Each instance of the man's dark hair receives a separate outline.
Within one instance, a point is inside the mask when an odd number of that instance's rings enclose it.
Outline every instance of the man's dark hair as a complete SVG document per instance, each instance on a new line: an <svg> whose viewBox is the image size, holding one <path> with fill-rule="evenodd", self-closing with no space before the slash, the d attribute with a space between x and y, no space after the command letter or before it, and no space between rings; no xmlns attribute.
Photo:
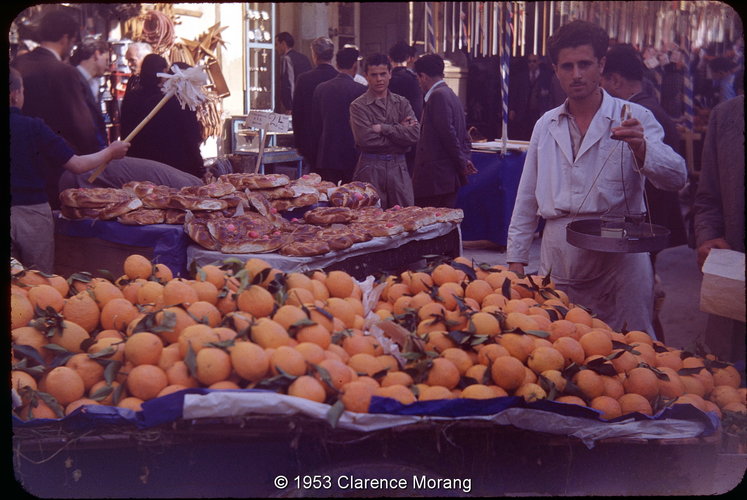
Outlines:
<svg viewBox="0 0 747 500"><path fill-rule="evenodd" d="M282 32L276 35L276 41L280 42L284 42L289 48L293 47L295 42L293 37L290 33L286 32Z"/></svg>
<svg viewBox="0 0 747 500"><path fill-rule="evenodd" d="M75 66L92 57L96 51L103 53L109 53L109 43L103 40L92 38L87 38L77 46L70 59L70 63Z"/></svg>
<svg viewBox="0 0 747 500"><path fill-rule="evenodd" d="M573 48L584 45L592 45L594 56L599 60L606 55L609 43L609 37L606 31L598 25L590 22L580 20L576 20L562 26L549 38L548 43L549 51L553 64L558 64L558 56L561 49L569 48Z"/></svg>
<svg viewBox="0 0 747 500"><path fill-rule="evenodd" d="M370 66L386 65L390 72L392 67L391 61L387 55L382 53L375 53L367 57L364 62L364 73L367 73Z"/></svg>
<svg viewBox="0 0 747 500"><path fill-rule="evenodd" d="M166 73L169 68L168 63L164 57L154 53L152 53L145 56L141 65L140 78L141 85L145 88L148 87L157 87L160 81L160 77L157 76L157 73Z"/></svg>
<svg viewBox="0 0 747 500"><path fill-rule="evenodd" d="M70 14L62 10L51 10L42 17L39 24L38 29L39 40L42 42L58 42L66 33L71 38L76 39L79 37L80 29L80 23Z"/></svg>
<svg viewBox="0 0 747 500"><path fill-rule="evenodd" d="M606 60L603 72L603 75L608 76L614 73L621 75L625 79L633 81L643 81L644 67L640 56L634 47L629 44L616 44L609 49L606 56Z"/></svg>
<svg viewBox="0 0 747 500"><path fill-rule="evenodd" d="M415 52L414 48L403 41L399 41L389 49L389 56L392 61L397 63L401 63L405 62L409 58L414 56Z"/></svg>
<svg viewBox="0 0 747 500"><path fill-rule="evenodd" d="M434 54L425 54L421 56L414 62L413 71L417 74L422 73L430 77L444 76L444 60L438 54Z"/></svg>
<svg viewBox="0 0 747 500"><path fill-rule="evenodd" d="M20 72L13 67L9 67L9 91L16 91L21 89L22 85L22 76Z"/></svg>
<svg viewBox="0 0 747 500"><path fill-rule="evenodd" d="M359 52L357 49L350 47L346 47L338 51L335 58L338 68L343 69L351 69L359 57Z"/></svg>

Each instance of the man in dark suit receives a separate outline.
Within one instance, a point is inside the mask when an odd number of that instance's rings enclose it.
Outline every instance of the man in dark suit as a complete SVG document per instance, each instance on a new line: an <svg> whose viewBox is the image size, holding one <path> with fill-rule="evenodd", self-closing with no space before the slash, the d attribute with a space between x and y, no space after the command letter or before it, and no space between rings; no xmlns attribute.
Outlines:
<svg viewBox="0 0 747 500"><path fill-rule="evenodd" d="M526 59L526 65L521 60L517 60L509 79L510 88L509 95L509 138L517 140L529 140L536 121L546 112L554 107L553 73L546 65L542 64L541 57L535 54L529 54Z"/></svg>
<svg viewBox="0 0 747 500"><path fill-rule="evenodd" d="M275 39L275 44L277 52L281 59L280 78L280 83L278 95L279 101L277 105L278 112L286 113L290 113L293 108L293 96L295 87L295 83L299 75L312 69L311 63L308 57L298 52L293 48L295 43L293 36L287 32L280 32Z"/></svg>
<svg viewBox="0 0 747 500"><path fill-rule="evenodd" d="M99 141L103 144L109 143L104 118L101 112L99 97L100 80L108 68L109 64L109 46L107 41L89 38L83 41L72 54L70 61L78 70L82 82L88 91L83 93L94 120Z"/></svg>
<svg viewBox="0 0 747 500"><path fill-rule="evenodd" d="M340 49L336 55L336 62L339 72L334 78L318 85L314 92L312 108L312 122L317 152L314 171L320 174L324 181L350 183L360 153L356 149L350 123L349 109L351 102L367 91L366 86L354 81L354 76L358 70L359 51L351 47Z"/></svg>
<svg viewBox="0 0 747 500"><path fill-rule="evenodd" d="M458 189L466 183L466 176L477 172L470 159L471 144L467 132L464 109L458 97L444 82L444 61L438 54L425 54L415 61L414 69L422 89L425 94L420 137L417 144L413 178L415 206L438 206L454 208Z"/></svg>
<svg viewBox="0 0 747 500"><path fill-rule="evenodd" d="M96 121L86 100L86 96L90 91L75 67L63 61L69 58L70 51L78 38L79 26L77 20L65 11L54 9L44 14L39 25L40 46L33 51L17 57L11 64L23 75L25 96L22 114L40 118L57 134L63 137L77 155L96 153L107 146L97 128ZM132 180L147 181L174 187L202 184L200 179L159 162L126 157L111 161L93 184L87 181L91 173L75 174L66 170L61 176L60 169L50 169L46 174L46 188L52 208L59 207L58 193L68 187L112 187L119 188L125 183Z"/></svg>
<svg viewBox="0 0 747 500"><path fill-rule="evenodd" d="M392 74L389 86L389 90L408 99L417 119L420 120L423 109L423 93L421 89L416 74L407 66L414 61L415 49L403 41L399 41L390 49L389 54L392 64ZM413 147L405 156L410 175L412 175L414 165L415 151Z"/></svg>
<svg viewBox="0 0 747 500"><path fill-rule="evenodd" d="M295 147L308 165L311 170L315 170L315 159L317 151L317 144L315 144L312 120L312 110L314 91L318 85L335 77L339 73L331 64L334 53L334 43L327 37L318 37L311 42L312 58L316 68L302 74L297 77L293 98L292 123Z"/></svg>

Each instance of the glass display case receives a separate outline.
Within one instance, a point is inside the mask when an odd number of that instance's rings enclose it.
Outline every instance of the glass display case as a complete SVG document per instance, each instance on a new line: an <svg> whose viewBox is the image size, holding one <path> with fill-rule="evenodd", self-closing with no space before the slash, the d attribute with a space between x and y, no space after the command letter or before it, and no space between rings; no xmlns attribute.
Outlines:
<svg viewBox="0 0 747 500"><path fill-rule="evenodd" d="M266 2L251 2L244 4L244 31L246 39L245 63L246 73L245 106L247 113L253 110L271 111L274 109L276 76L274 39L275 35L275 19L276 7L274 3Z"/></svg>

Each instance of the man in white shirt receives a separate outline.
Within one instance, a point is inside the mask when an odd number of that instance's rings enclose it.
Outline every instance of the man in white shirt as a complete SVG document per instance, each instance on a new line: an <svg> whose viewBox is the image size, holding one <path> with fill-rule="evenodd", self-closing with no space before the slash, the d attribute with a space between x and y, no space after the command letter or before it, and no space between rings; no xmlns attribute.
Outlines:
<svg viewBox="0 0 747 500"><path fill-rule="evenodd" d="M568 98L564 104L544 114L536 124L527 154L508 233L507 258L510 271L524 273L539 215L546 220L541 244L539 274L550 274L558 288L566 292L571 302L585 306L614 329L642 330L653 336L653 270L649 256L644 253L610 253L580 249L566 242L566 226L575 219L599 218L603 215L645 211L643 196L644 176L660 189L677 190L683 187L687 178L686 162L663 142L664 132L650 111L638 105L614 98L601 89L600 84L608 43L608 34L601 28L586 21L574 21L558 29L548 42L555 73ZM632 111L632 118L620 117L626 103Z"/></svg>

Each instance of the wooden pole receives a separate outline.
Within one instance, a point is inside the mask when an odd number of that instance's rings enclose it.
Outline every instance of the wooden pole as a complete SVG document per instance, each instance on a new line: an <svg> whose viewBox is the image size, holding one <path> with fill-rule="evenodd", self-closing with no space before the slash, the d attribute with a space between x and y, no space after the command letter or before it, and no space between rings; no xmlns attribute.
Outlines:
<svg viewBox="0 0 747 500"><path fill-rule="evenodd" d="M259 137L260 139L259 150L257 160L254 169L254 173L257 173L261 164L262 164L262 160L265 148L265 144L267 139L267 128L263 127L260 131Z"/></svg>
<svg viewBox="0 0 747 500"><path fill-rule="evenodd" d="M123 141L126 142L130 142L160 110L168 101L172 96L173 98L175 92L171 91L164 95L164 96L161 100L151 111L133 130ZM109 163L105 163L96 168L96 169L92 175L88 178L88 182L93 183L98 176L102 173L108 164Z"/></svg>

